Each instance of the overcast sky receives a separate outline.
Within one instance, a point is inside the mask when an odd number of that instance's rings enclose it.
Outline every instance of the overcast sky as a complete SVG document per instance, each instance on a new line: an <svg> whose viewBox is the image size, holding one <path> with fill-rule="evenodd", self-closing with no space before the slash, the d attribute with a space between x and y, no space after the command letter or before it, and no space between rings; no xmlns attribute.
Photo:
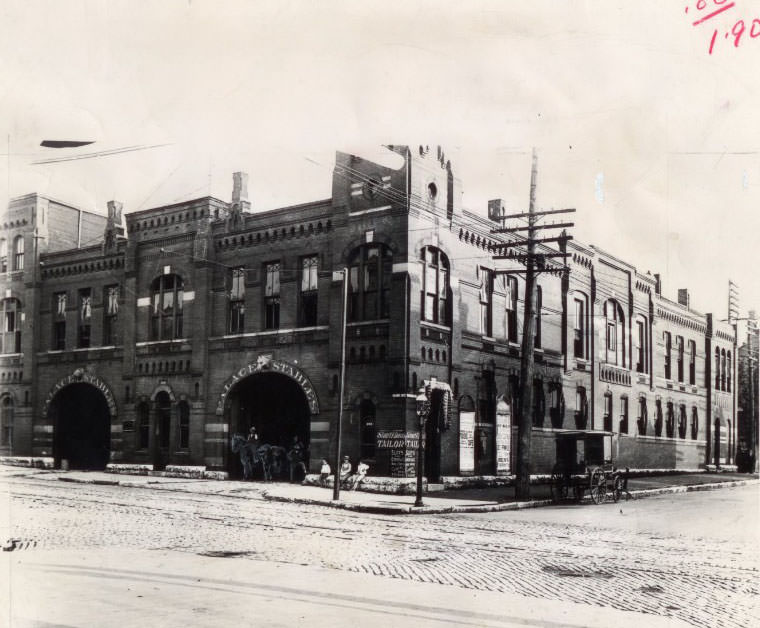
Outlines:
<svg viewBox="0 0 760 628"><path fill-rule="evenodd" d="M538 205L545 208L577 207L575 238L602 247L642 269L663 274L665 295L675 299L678 287L690 287L693 308L725 317L729 277L739 284L742 313L760 306L756 250L760 228L760 106L757 75L760 64L760 38L750 37L752 18L760 18L760 3L746 0L699 25L692 23L720 7L711 2L701 13L693 2L632 1L540 2L238 2L234 1L37 3L4 1L0 12L0 120L5 157L0 162L0 200L36 191L102 213L109 199L123 200L127 212L209 194L229 200L234 170L246 170L255 211L329 197L334 150L359 151L385 143L441 145L463 183L465 207L484 214L488 199L502 197L511 211L527 209L532 146L539 152ZM164 146L77 161L35 164L44 159L127 147ZM94 139L97 143L74 152L39 148L41 139ZM737 48L725 34L741 18L748 24ZM712 55L708 51L714 28L718 30Z"/></svg>

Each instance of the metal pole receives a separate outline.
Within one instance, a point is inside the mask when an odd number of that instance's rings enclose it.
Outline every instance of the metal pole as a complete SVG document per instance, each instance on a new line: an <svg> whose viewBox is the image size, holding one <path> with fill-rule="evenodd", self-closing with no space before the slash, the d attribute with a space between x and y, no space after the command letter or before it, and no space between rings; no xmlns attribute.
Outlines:
<svg viewBox="0 0 760 628"><path fill-rule="evenodd" d="M341 339L340 385L339 404L339 410L338 415L335 457L334 478L333 500L339 500L340 490L341 439L344 392L345 385L346 357L347 304L348 294L348 268L344 267L342 271L343 277L343 291Z"/></svg>
<svg viewBox="0 0 760 628"><path fill-rule="evenodd" d="M423 475L424 456L423 443L423 435L425 424L426 409L421 410L416 407L418 414L419 435L418 442L417 469L417 478L416 497L414 505L416 507L420 507L424 506L422 495L423 481L422 483Z"/></svg>

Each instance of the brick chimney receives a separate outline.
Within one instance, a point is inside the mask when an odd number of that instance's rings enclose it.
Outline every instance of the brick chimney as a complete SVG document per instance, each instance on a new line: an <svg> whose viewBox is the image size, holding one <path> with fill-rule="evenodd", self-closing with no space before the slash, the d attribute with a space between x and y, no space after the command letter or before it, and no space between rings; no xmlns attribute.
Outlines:
<svg viewBox="0 0 760 628"><path fill-rule="evenodd" d="M655 294L660 296L661 292L661 277L659 273L655 273L654 275L655 281Z"/></svg>
<svg viewBox="0 0 760 628"><path fill-rule="evenodd" d="M678 303L686 308L690 308L690 298L689 294L688 289L682 288L684 289L678 289Z"/></svg>
<svg viewBox="0 0 760 628"><path fill-rule="evenodd" d="M234 172L233 177L232 207L235 208L236 203L241 211L249 211L251 204L248 198L248 174L244 172Z"/></svg>

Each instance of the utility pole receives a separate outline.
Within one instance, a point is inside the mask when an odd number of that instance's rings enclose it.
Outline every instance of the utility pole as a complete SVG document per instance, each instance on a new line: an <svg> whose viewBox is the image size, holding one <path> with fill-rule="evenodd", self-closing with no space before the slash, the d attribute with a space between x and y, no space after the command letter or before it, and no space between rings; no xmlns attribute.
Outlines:
<svg viewBox="0 0 760 628"><path fill-rule="evenodd" d="M535 287L536 275L540 273L558 274L569 271L563 260L569 255L565 252L566 242L573 238L563 229L574 225L570 222L547 224L537 224L542 216L575 212L575 209L535 211L537 169L537 156L534 148L532 155L532 162L529 207L527 213L500 216L501 228L492 230L496 234L516 234L521 231L527 231L527 235L515 241L496 245L498 254L494 256L495 260L508 259L524 263L525 269L496 270L494 274L525 274L524 316L521 348L520 389L518 412L518 436L516 482L516 498L527 500L530 496L531 448L535 337L536 329L535 310L536 306ZM563 228L561 235L556 237L540 238L535 237L540 229ZM560 253L552 250L536 252L537 245L544 245L550 242L560 243ZM505 227L505 220L514 218L527 219L527 226ZM562 258L562 265L547 264L547 259ZM515 247L524 247L516 253L511 249Z"/></svg>

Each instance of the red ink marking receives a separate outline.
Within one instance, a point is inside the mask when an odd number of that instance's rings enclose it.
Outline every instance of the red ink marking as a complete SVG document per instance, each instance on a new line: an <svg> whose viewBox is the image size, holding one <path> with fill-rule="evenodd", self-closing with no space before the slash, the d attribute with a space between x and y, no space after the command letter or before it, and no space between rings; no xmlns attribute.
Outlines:
<svg viewBox="0 0 760 628"><path fill-rule="evenodd" d="M729 35L728 31L727 33L726 31L724 38L727 39Z"/></svg>
<svg viewBox="0 0 760 628"><path fill-rule="evenodd" d="M731 2L731 3L727 5L722 7L698 20L693 23L693 26L696 26L729 9L735 6L735 2Z"/></svg>
<svg viewBox="0 0 760 628"><path fill-rule="evenodd" d="M734 25L731 32L735 37L734 46L737 47L739 46L740 40L745 30L745 25L743 20L738 20ZM739 28L737 33L737 27Z"/></svg>
<svg viewBox="0 0 760 628"><path fill-rule="evenodd" d="M760 20L756 19L753 19L752 24L752 26L750 32L750 37L753 38L760 36ZM755 30L756 25L758 27L758 31L756 33Z"/></svg>
<svg viewBox="0 0 760 628"><path fill-rule="evenodd" d="M709 54L712 55L715 41L716 39L717 33L717 29L714 29L714 31L711 40L709 50Z"/></svg>

